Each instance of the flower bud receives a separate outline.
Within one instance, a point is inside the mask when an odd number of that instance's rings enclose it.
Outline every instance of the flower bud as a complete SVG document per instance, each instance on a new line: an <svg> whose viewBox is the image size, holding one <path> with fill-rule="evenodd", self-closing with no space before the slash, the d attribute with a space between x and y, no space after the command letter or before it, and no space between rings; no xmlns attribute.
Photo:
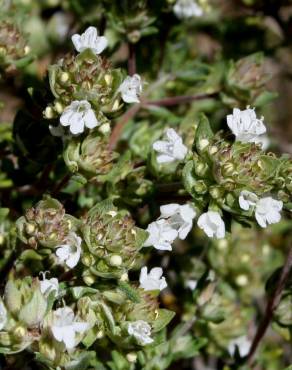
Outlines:
<svg viewBox="0 0 292 370"><path fill-rule="evenodd" d="M118 267L119 266L121 266L123 261L122 260L121 256L117 255L112 255L109 260L110 265Z"/></svg>

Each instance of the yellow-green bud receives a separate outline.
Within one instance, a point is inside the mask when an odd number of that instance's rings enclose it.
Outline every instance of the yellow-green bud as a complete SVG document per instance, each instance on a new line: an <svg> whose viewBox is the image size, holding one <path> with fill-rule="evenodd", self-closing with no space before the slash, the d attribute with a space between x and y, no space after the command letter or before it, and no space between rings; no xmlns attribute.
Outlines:
<svg viewBox="0 0 292 370"><path fill-rule="evenodd" d="M29 54L29 53L31 50L29 46L27 44L24 48L24 53L25 55Z"/></svg>
<svg viewBox="0 0 292 370"><path fill-rule="evenodd" d="M201 162L197 162L199 163L195 163L195 172L198 176L203 177L206 173L208 169L208 167L205 163Z"/></svg>
<svg viewBox="0 0 292 370"><path fill-rule="evenodd" d="M60 114L62 113L64 109L63 105L59 102L56 102L54 106L55 110Z"/></svg>
<svg viewBox="0 0 292 370"><path fill-rule="evenodd" d="M24 338L26 334L27 333L26 328L21 325L19 325L14 328L13 333L14 337L20 340Z"/></svg>
<svg viewBox="0 0 292 370"><path fill-rule="evenodd" d="M203 180L199 180L198 182L197 180L194 186L194 189L196 193L201 194L205 194L207 192L208 188L206 184Z"/></svg>
<svg viewBox="0 0 292 370"><path fill-rule="evenodd" d="M109 260L110 265L113 266L117 266L115 267L121 266L123 261L121 256L117 255L112 255Z"/></svg>
<svg viewBox="0 0 292 370"><path fill-rule="evenodd" d="M129 280L128 273L123 273L120 278L120 281L128 281Z"/></svg>
<svg viewBox="0 0 292 370"><path fill-rule="evenodd" d="M199 149L202 150L204 150L207 146L208 148L209 142L209 140L207 139L201 139L198 144Z"/></svg>
<svg viewBox="0 0 292 370"><path fill-rule="evenodd" d="M209 154L211 155L215 154L218 150L219 149L215 146L211 146L209 149Z"/></svg>
<svg viewBox="0 0 292 370"><path fill-rule="evenodd" d="M66 72L62 72L60 76L60 81L63 83L67 82L69 79L69 74Z"/></svg>
<svg viewBox="0 0 292 370"><path fill-rule="evenodd" d="M90 285L94 284L95 280L95 277L93 275L89 274L84 274L83 277L83 281L84 281L86 285L90 286Z"/></svg>
<svg viewBox="0 0 292 370"><path fill-rule="evenodd" d="M3 245L5 239L3 234L0 234L0 245Z"/></svg>
<svg viewBox="0 0 292 370"><path fill-rule="evenodd" d="M111 128L110 129L110 125L109 123L105 123L99 127L99 131L103 134L106 134L110 132Z"/></svg>
<svg viewBox="0 0 292 370"><path fill-rule="evenodd" d="M91 254L87 253L85 253L84 255L83 253L82 259L82 263L86 266L88 267L93 265L95 261L93 256Z"/></svg>
<svg viewBox="0 0 292 370"><path fill-rule="evenodd" d="M44 114L45 118L50 119L52 119L54 116L54 109L53 111L52 107L48 106L49 107L46 107Z"/></svg>
<svg viewBox="0 0 292 370"><path fill-rule="evenodd" d="M102 339L104 336L104 331L103 330L99 330L96 336L97 339Z"/></svg>
<svg viewBox="0 0 292 370"><path fill-rule="evenodd" d="M114 111L119 109L120 104L120 100L118 99L116 99L113 104L112 109Z"/></svg>
<svg viewBox="0 0 292 370"><path fill-rule="evenodd" d="M247 285L248 283L248 277L246 275L242 274L237 276L235 281L238 286L242 287Z"/></svg>
<svg viewBox="0 0 292 370"><path fill-rule="evenodd" d="M28 223L27 223L25 227L26 228L26 232L29 234L33 234L35 231L35 225Z"/></svg>
<svg viewBox="0 0 292 370"><path fill-rule="evenodd" d="M222 170L223 174L227 176L232 175L235 169L235 168L234 164L229 162L230 163L225 163L222 168Z"/></svg>
<svg viewBox="0 0 292 370"><path fill-rule="evenodd" d="M214 186L209 189L209 192L213 199L218 199L223 196L223 192L221 188L217 186Z"/></svg>
<svg viewBox="0 0 292 370"><path fill-rule="evenodd" d="M112 83L113 79L111 75L110 74L106 74L104 77L106 84L109 85Z"/></svg>
<svg viewBox="0 0 292 370"><path fill-rule="evenodd" d="M137 354L133 352L131 352L126 355L127 360L131 363L135 363L137 360Z"/></svg>

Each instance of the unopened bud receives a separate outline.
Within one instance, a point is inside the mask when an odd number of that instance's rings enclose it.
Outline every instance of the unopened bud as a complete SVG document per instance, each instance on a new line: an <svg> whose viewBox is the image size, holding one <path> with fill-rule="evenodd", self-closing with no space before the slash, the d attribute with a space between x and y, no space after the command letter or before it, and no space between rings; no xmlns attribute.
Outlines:
<svg viewBox="0 0 292 370"><path fill-rule="evenodd" d="M93 275L89 274L84 274L83 277L83 281L84 281L86 285L90 286L95 283L95 277Z"/></svg>
<svg viewBox="0 0 292 370"><path fill-rule="evenodd" d="M56 102L54 106L55 110L60 114L62 113L64 109L63 105L59 102Z"/></svg>
<svg viewBox="0 0 292 370"><path fill-rule="evenodd" d="M197 162L199 163L195 163L195 172L198 176L203 177L206 173L208 169L208 167L205 163L201 162Z"/></svg>
<svg viewBox="0 0 292 370"><path fill-rule="evenodd" d="M69 79L69 74L66 72L62 72L64 73L61 73L60 77L60 81L63 83L67 82Z"/></svg>
<svg viewBox="0 0 292 370"><path fill-rule="evenodd" d="M15 338L20 339L20 340L24 338L26 334L26 328L20 325L18 326L16 326L13 331L13 334Z"/></svg>
<svg viewBox="0 0 292 370"><path fill-rule="evenodd" d="M194 188L195 192L199 194L205 194L207 192L208 188L206 184L203 180L199 180L195 182Z"/></svg>
<svg viewBox="0 0 292 370"><path fill-rule="evenodd" d="M54 116L54 109L53 111L52 107L46 107L44 114L45 118L50 119L52 119Z"/></svg>
<svg viewBox="0 0 292 370"><path fill-rule="evenodd" d="M104 336L104 331L103 330L99 330L96 336L97 339L102 339Z"/></svg>
<svg viewBox="0 0 292 370"><path fill-rule="evenodd" d="M110 265L118 267L119 266L121 266L123 261L121 256L117 255L113 255L111 256L109 261Z"/></svg>
<svg viewBox="0 0 292 370"><path fill-rule="evenodd" d="M26 228L27 235L28 234L33 234L35 231L35 225L28 223L27 223L25 228Z"/></svg>
<svg viewBox="0 0 292 370"><path fill-rule="evenodd" d="M5 239L3 234L0 234L0 245L3 245Z"/></svg>
<svg viewBox="0 0 292 370"><path fill-rule="evenodd" d="M120 278L120 281L124 281L124 282L129 280L128 273L123 273Z"/></svg>
<svg viewBox="0 0 292 370"><path fill-rule="evenodd" d="M248 277L246 275L242 274L237 276L235 281L238 286L242 287L247 285L248 283Z"/></svg>
<svg viewBox="0 0 292 370"><path fill-rule="evenodd" d="M219 149L215 146L211 146L209 150L209 154L211 155L215 154L218 150Z"/></svg>
<svg viewBox="0 0 292 370"><path fill-rule="evenodd" d="M111 75L110 74L106 74L104 77L106 84L109 85L112 83L113 79Z"/></svg>
<svg viewBox="0 0 292 370"><path fill-rule="evenodd" d="M27 44L24 49L24 54L27 55L28 55L31 50L29 46Z"/></svg>
<svg viewBox="0 0 292 370"><path fill-rule="evenodd" d="M223 196L223 192L221 188L217 186L214 186L210 188L209 191L210 194L213 199L218 199L222 197Z"/></svg>
<svg viewBox="0 0 292 370"><path fill-rule="evenodd" d="M110 124L108 123L106 123L104 124L99 127L99 131L103 134L106 134L110 132L111 128L110 129Z"/></svg>
<svg viewBox="0 0 292 370"><path fill-rule="evenodd" d="M198 144L198 146L200 150L204 150L209 144L209 140L207 139L201 139Z"/></svg>
<svg viewBox="0 0 292 370"><path fill-rule="evenodd" d="M93 256L91 254L87 253L85 254L83 254L82 259L82 263L86 266L88 267L93 265L95 261Z"/></svg>
<svg viewBox="0 0 292 370"><path fill-rule="evenodd" d="M228 162L223 165L222 170L223 174L227 176L232 175L235 169L235 167L233 163Z"/></svg>
<svg viewBox="0 0 292 370"><path fill-rule="evenodd" d="M128 353L126 356L127 360L131 363L135 363L137 360L137 354L132 352L133 353Z"/></svg>

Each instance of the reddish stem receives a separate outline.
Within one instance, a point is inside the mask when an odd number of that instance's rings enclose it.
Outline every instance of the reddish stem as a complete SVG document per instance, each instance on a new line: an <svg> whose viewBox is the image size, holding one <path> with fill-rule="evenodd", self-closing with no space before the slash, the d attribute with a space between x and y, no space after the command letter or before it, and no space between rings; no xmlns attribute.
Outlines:
<svg viewBox="0 0 292 370"><path fill-rule="evenodd" d="M251 365L253 356L255 353L261 341L264 336L269 325L273 317L273 314L280 301L282 292L289 277L290 272L292 267L292 249L291 247L284 266L282 270L280 278L277 286L273 293L268 300L263 320L259 326L257 330L256 334L253 340L251 348L247 359L250 366Z"/></svg>
<svg viewBox="0 0 292 370"><path fill-rule="evenodd" d="M189 95L191 96L186 95L171 97L163 98L158 100L150 101L146 101L145 103L146 105L165 106L172 106L199 100L211 98L217 96L217 92L212 94L207 94Z"/></svg>
<svg viewBox="0 0 292 370"><path fill-rule="evenodd" d="M136 73L136 57L135 48L133 44L131 43L129 43L129 51L128 68L128 73L131 77L132 76Z"/></svg>

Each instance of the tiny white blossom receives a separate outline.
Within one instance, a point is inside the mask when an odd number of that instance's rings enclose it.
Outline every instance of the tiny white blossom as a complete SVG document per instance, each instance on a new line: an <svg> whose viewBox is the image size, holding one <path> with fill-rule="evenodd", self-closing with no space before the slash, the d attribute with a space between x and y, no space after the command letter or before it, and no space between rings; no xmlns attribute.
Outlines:
<svg viewBox="0 0 292 370"><path fill-rule="evenodd" d="M199 6L195 0L178 0L174 6L173 10L176 16L181 19L195 17L199 17L203 15L203 9Z"/></svg>
<svg viewBox="0 0 292 370"><path fill-rule="evenodd" d="M101 124L98 122L94 112L91 108L91 104L85 100L80 101L72 101L70 105L65 108L60 118L60 122L62 126L69 126L71 133L76 135L84 132L85 127L91 129Z"/></svg>
<svg viewBox="0 0 292 370"><path fill-rule="evenodd" d="M53 293L57 296L59 292L59 283L57 278L46 279L45 277L45 273L43 273L43 280L40 280L40 289L42 294L47 297L49 296L51 292L55 292Z"/></svg>
<svg viewBox="0 0 292 370"><path fill-rule="evenodd" d="M165 131L166 140L159 140L153 143L153 149L159 153L157 157L157 163L170 163L175 161L179 161L184 159L187 153L187 147L183 143L182 138L178 135L174 129L170 128Z"/></svg>
<svg viewBox="0 0 292 370"><path fill-rule="evenodd" d="M88 27L84 33L80 35L75 33L72 37L72 41L76 50L79 52L85 51L83 50L88 49L92 49L93 53L97 55L101 53L107 47L108 43L108 42L105 36L98 36L97 28L93 27Z"/></svg>
<svg viewBox="0 0 292 370"><path fill-rule="evenodd" d="M158 267L152 268L148 275L148 270L146 266L141 269L139 281L140 283L140 287L147 291L158 290L162 290L167 287L167 283L166 282L165 277L162 276L163 272L162 268Z"/></svg>
<svg viewBox="0 0 292 370"><path fill-rule="evenodd" d="M236 349L237 346L238 348L238 350L241 357L243 357L247 356L250 350L251 346L251 342L246 336L242 336L230 341L228 345L228 351L231 356L234 356Z"/></svg>
<svg viewBox="0 0 292 370"><path fill-rule="evenodd" d="M205 213L204 213L199 217L198 222L198 227L202 229L206 234L209 237L224 238L225 234L225 225L219 213L214 211L209 211Z"/></svg>
<svg viewBox="0 0 292 370"><path fill-rule="evenodd" d="M151 337L151 329L150 325L146 322L142 320L137 320L139 321L132 322L128 324L128 333L129 335L134 337L139 344L143 346L149 344L153 342L153 340Z"/></svg>
<svg viewBox="0 0 292 370"><path fill-rule="evenodd" d="M244 143L250 142L254 142L258 141L258 137L266 132L266 128L263 122L263 118L259 119L256 116L255 110L248 108L242 111L237 108L233 108L233 114L227 115L227 124L230 129L236 137L236 141L240 141Z"/></svg>
<svg viewBox="0 0 292 370"><path fill-rule="evenodd" d="M127 76L126 78L121 84L118 89L124 102L129 103L138 103L140 102L139 97L142 91L142 87L141 78L138 74L134 74L133 76Z"/></svg>
<svg viewBox="0 0 292 370"><path fill-rule="evenodd" d="M56 255L59 261L60 264L65 263L69 268L73 268L77 265L81 255L81 245L82 239L74 233L71 233L66 240L66 244L63 244L58 246L56 251Z"/></svg>
<svg viewBox="0 0 292 370"><path fill-rule="evenodd" d="M77 322L73 311L70 307L66 306L53 311L53 315L51 329L53 335L56 340L64 343L67 349L71 349L75 347L78 343L76 336L76 333L83 333L89 329L90 325L85 322Z"/></svg>
<svg viewBox="0 0 292 370"><path fill-rule="evenodd" d="M193 221L196 215L195 209L189 204L182 205L176 204L170 204L159 207L161 214L160 218L164 218L167 219L171 227L178 231L178 235L180 239L184 240L190 231L192 227Z"/></svg>
<svg viewBox="0 0 292 370"><path fill-rule="evenodd" d="M198 282L199 281L195 280L189 279L191 280L187 280L185 283L185 287L188 288L193 291L194 290L196 289Z"/></svg>
<svg viewBox="0 0 292 370"><path fill-rule="evenodd" d="M250 207L251 207L255 206L258 200L258 198L256 194L246 190L242 190L239 197L239 202L240 208L246 211L248 211Z"/></svg>
<svg viewBox="0 0 292 370"><path fill-rule="evenodd" d="M2 301L1 299L0 302L0 330L2 330L5 326L7 322L7 311L3 302Z"/></svg>
<svg viewBox="0 0 292 370"><path fill-rule="evenodd" d="M149 224L146 231L150 234L147 240L145 241L144 246L147 247L152 246L157 249L160 250L172 250L172 246L171 245L178 235L178 232L171 227L168 222L164 219L161 219L156 221Z"/></svg>
<svg viewBox="0 0 292 370"><path fill-rule="evenodd" d="M283 202L281 201L276 200L271 197L267 197L259 200L256 205L255 212L255 217L259 225L264 228L269 224L273 224L279 222L281 218L281 211L283 206Z"/></svg>
<svg viewBox="0 0 292 370"><path fill-rule="evenodd" d="M270 146L271 145L271 141L267 135L265 134L259 136L253 141L257 144L260 144L263 151L267 150Z"/></svg>

